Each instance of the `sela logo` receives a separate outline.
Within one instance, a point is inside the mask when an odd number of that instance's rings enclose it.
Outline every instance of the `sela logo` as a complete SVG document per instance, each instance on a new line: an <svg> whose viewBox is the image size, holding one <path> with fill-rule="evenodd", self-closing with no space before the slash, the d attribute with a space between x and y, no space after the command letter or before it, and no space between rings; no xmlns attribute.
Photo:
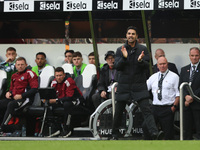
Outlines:
<svg viewBox="0 0 200 150"><path fill-rule="evenodd" d="M20 3L16 3L13 1L14 2L9 2L9 10L15 11L20 10L29 10L29 6L30 8L29 4L28 4L24 2Z"/></svg>
<svg viewBox="0 0 200 150"><path fill-rule="evenodd" d="M145 1L134 0L130 0L129 3L129 7L130 9L141 8L150 8L151 6L150 7L151 3L149 1L143 0Z"/></svg>
<svg viewBox="0 0 200 150"><path fill-rule="evenodd" d="M60 3L52 2L40 2L40 10L60 10L60 6L61 8Z"/></svg>
<svg viewBox="0 0 200 150"><path fill-rule="evenodd" d="M118 9L118 2L110 1L111 2L97 1L97 9Z"/></svg>
<svg viewBox="0 0 200 150"><path fill-rule="evenodd" d="M71 1L67 1L66 4L66 8L67 10L71 10L74 9L72 10L81 9L87 9L87 3L85 3L81 1L80 2L76 2L76 3Z"/></svg>
<svg viewBox="0 0 200 150"><path fill-rule="evenodd" d="M175 0L158 0L158 8L179 8L179 4L180 6L179 1Z"/></svg>
<svg viewBox="0 0 200 150"><path fill-rule="evenodd" d="M193 8L199 8L200 6L200 0L190 0L190 7Z"/></svg>

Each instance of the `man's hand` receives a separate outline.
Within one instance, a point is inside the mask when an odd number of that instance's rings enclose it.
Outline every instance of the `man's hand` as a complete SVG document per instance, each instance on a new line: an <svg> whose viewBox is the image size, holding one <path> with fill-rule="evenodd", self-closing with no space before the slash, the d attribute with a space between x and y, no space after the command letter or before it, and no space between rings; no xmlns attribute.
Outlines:
<svg viewBox="0 0 200 150"><path fill-rule="evenodd" d="M49 99L49 103L51 104L56 103L56 99Z"/></svg>
<svg viewBox="0 0 200 150"><path fill-rule="evenodd" d="M185 98L186 102L185 100L185 106L189 106L189 104L193 102L193 98L189 95L186 95Z"/></svg>
<svg viewBox="0 0 200 150"><path fill-rule="evenodd" d="M13 98L16 100L22 99L22 95L20 94L16 94Z"/></svg>
<svg viewBox="0 0 200 150"><path fill-rule="evenodd" d="M128 54L126 49L123 45L121 51L124 57L127 58Z"/></svg>
<svg viewBox="0 0 200 150"><path fill-rule="evenodd" d="M107 98L106 95L107 93L104 91L101 92L101 97L106 99Z"/></svg>
<svg viewBox="0 0 200 150"><path fill-rule="evenodd" d="M11 57L10 55L8 58L7 56L6 62L11 62L13 59L12 55Z"/></svg>
<svg viewBox="0 0 200 150"><path fill-rule="evenodd" d="M12 94L9 92L6 93L6 98L9 99L11 99Z"/></svg>
<svg viewBox="0 0 200 150"><path fill-rule="evenodd" d="M142 60L145 55L144 56L144 51L142 51L138 58L139 63L141 60L142 62Z"/></svg>

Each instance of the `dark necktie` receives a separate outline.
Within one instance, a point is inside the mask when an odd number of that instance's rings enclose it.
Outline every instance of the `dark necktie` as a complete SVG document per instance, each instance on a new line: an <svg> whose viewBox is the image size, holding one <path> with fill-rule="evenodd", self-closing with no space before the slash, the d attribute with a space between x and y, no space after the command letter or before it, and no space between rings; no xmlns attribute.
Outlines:
<svg viewBox="0 0 200 150"><path fill-rule="evenodd" d="M162 98L162 84L164 77L163 73L162 75L161 73L161 77L158 83L158 91L159 89L158 94L158 99L161 100Z"/></svg>
<svg viewBox="0 0 200 150"><path fill-rule="evenodd" d="M192 66L193 69L190 77L189 82L192 82L195 74L195 70L196 66Z"/></svg>

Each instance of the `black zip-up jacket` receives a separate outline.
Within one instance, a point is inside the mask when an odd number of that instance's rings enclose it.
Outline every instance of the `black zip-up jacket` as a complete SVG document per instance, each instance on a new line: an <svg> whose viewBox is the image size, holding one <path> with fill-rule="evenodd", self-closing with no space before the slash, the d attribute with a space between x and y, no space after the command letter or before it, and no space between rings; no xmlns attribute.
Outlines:
<svg viewBox="0 0 200 150"><path fill-rule="evenodd" d="M145 99L149 97L149 93L147 89L146 80L146 73L148 68L149 70L149 54L147 49L145 46L141 45L137 42L136 41L135 47L131 47L128 43L127 40L124 46L128 52L128 56L127 58L123 57L123 55L121 51L122 46L117 49L114 66L119 72L118 84L116 98L117 101L123 101L134 100L139 101L137 100ZM144 51L145 56L144 56L142 61L138 63L138 58L142 51Z"/></svg>

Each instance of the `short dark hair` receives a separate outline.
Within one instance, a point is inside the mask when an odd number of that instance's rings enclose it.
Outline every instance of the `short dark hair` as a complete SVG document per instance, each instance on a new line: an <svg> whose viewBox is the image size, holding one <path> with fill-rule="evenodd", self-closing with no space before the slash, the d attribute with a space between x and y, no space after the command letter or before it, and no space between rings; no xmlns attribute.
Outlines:
<svg viewBox="0 0 200 150"><path fill-rule="evenodd" d="M95 56L94 53L95 52L91 52L88 56L88 57L91 56Z"/></svg>
<svg viewBox="0 0 200 150"><path fill-rule="evenodd" d="M55 70L55 72L63 72L64 74L64 69L61 67L57 67Z"/></svg>
<svg viewBox="0 0 200 150"><path fill-rule="evenodd" d="M132 29L136 31L136 34L138 34L138 29L134 26L129 26L127 29L127 33L128 31L128 30Z"/></svg>
<svg viewBox="0 0 200 150"><path fill-rule="evenodd" d="M6 51L6 52L9 51L15 51L16 53L16 49L13 47L8 47Z"/></svg>
<svg viewBox="0 0 200 150"><path fill-rule="evenodd" d="M73 55L74 51L75 50L66 50L64 54L65 56L66 54L67 53L72 53Z"/></svg>
<svg viewBox="0 0 200 150"><path fill-rule="evenodd" d="M27 65L26 59L23 57L19 57L16 59L16 63L18 61L24 60Z"/></svg>
<svg viewBox="0 0 200 150"><path fill-rule="evenodd" d="M73 57L82 57L82 54L78 51L73 53Z"/></svg>
<svg viewBox="0 0 200 150"><path fill-rule="evenodd" d="M45 58L46 60L46 54L43 52L39 52L36 54L36 58L38 55L43 55Z"/></svg>

